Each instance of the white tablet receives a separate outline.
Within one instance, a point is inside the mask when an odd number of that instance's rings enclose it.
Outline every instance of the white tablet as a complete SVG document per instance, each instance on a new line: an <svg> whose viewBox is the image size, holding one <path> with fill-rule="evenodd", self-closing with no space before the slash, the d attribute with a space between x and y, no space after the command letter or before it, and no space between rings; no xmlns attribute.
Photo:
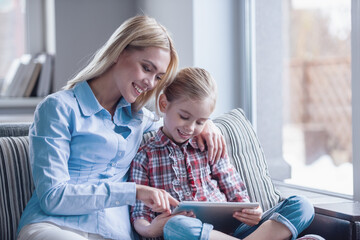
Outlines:
<svg viewBox="0 0 360 240"><path fill-rule="evenodd" d="M213 225L215 229L223 232L230 233L234 232L238 226L239 226L240 222L232 216L235 211L239 211L245 208L257 208L260 204L256 202L249 203L247 202L213 202L191 201L183 201L173 210L172 214L178 213L182 211L193 211L197 218L201 220L204 223L209 223Z"/></svg>

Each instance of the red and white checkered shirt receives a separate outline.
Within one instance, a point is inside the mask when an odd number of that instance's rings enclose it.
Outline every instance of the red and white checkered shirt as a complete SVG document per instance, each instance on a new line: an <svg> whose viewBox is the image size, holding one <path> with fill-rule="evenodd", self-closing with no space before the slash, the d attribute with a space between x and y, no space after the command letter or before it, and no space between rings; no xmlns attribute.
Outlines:
<svg viewBox="0 0 360 240"><path fill-rule="evenodd" d="M180 146L173 142L159 129L156 135L140 148L137 154L132 162L129 181L144 185L166 190L172 196L179 201L199 201L222 202L228 201L237 202L249 202L248 194L245 186L236 170L232 165L227 158L222 158L215 164L211 164L208 159L206 151L201 152L197 145L195 139L191 139ZM131 221L141 218L151 222L157 215L141 202L137 200L135 206L131 206Z"/></svg>

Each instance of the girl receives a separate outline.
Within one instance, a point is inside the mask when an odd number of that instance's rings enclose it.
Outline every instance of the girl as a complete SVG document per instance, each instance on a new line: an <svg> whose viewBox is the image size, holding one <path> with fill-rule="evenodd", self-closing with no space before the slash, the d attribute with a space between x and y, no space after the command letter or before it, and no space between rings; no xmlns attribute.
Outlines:
<svg viewBox="0 0 360 240"><path fill-rule="evenodd" d="M244 184L236 171L227 158L223 158L214 164L210 162L205 153L200 151L195 139L202 130L215 106L217 93L215 82L206 70L198 68L184 68L177 74L174 81L165 89L158 102L159 109L164 115L164 126L158 130L156 135L140 148L132 163L130 174L130 180L140 184L163 189L179 201L227 201L248 202L249 198ZM262 209L246 209L234 213L233 217L239 220L239 227L233 230L233 236L214 230L212 225L204 223L193 217L191 213L184 213L174 216L167 212L157 214L138 200L131 210L131 220L136 231L141 235L147 237L157 237L163 235L165 239L235 239L239 238L252 239L295 239L299 233L311 223L314 213L312 205L304 198L293 196L263 214Z"/></svg>

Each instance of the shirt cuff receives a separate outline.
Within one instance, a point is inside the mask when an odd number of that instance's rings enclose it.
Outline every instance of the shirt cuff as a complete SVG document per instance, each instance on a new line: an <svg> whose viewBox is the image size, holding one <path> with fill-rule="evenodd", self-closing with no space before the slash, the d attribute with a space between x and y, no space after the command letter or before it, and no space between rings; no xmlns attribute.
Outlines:
<svg viewBox="0 0 360 240"><path fill-rule="evenodd" d="M113 205L113 207L117 207L125 205L135 205L136 201L136 184L132 182L123 182L125 183L117 184L113 184L111 196L112 202L111 200L111 205Z"/></svg>

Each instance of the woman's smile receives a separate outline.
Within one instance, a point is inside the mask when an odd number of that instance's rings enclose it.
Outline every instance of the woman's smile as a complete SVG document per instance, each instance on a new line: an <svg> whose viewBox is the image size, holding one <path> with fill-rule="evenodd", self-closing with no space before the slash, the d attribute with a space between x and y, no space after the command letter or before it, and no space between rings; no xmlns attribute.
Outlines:
<svg viewBox="0 0 360 240"><path fill-rule="evenodd" d="M147 90L147 88L143 89L134 83L133 82L133 86L135 90L136 91L138 96L143 92Z"/></svg>

